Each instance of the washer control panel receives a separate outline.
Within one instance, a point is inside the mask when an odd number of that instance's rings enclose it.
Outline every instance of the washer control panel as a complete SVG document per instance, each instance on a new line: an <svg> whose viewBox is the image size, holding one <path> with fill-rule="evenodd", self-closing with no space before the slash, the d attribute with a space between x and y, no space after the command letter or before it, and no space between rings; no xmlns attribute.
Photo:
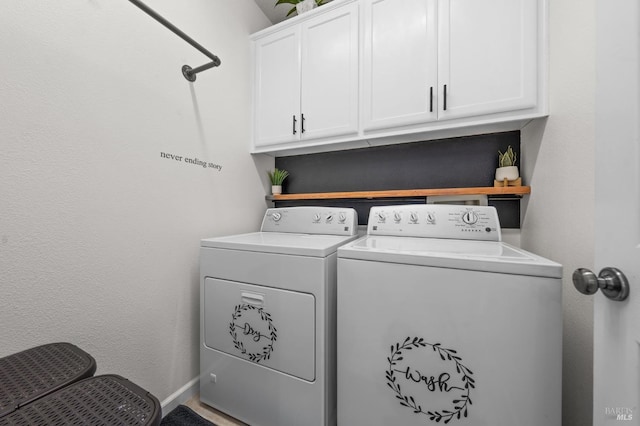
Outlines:
<svg viewBox="0 0 640 426"><path fill-rule="evenodd" d="M280 232L310 234L341 235L349 236L357 234L357 213L354 209L348 208L314 207L302 206L300 207L278 208L271 208L266 211L261 228L261 232Z"/></svg>
<svg viewBox="0 0 640 426"><path fill-rule="evenodd" d="M438 238L458 239L488 241L501 241L501 230L496 209L490 206L469 206L438 204L409 205L372 207L370 211L367 231L368 235L385 235L415 237Z"/></svg>

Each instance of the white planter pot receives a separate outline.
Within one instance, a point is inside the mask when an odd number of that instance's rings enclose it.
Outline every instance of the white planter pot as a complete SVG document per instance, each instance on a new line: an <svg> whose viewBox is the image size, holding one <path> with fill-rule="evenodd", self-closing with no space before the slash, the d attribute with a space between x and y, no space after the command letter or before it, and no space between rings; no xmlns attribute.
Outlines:
<svg viewBox="0 0 640 426"><path fill-rule="evenodd" d="M282 186L280 185L272 185L271 190L273 195L278 195L282 193Z"/></svg>
<svg viewBox="0 0 640 426"><path fill-rule="evenodd" d="M299 3L296 4L297 15L298 14L299 15L303 13L307 12L313 9L317 6L315 0L304 0Z"/></svg>
<svg viewBox="0 0 640 426"><path fill-rule="evenodd" d="M508 180L514 180L518 179L519 175L518 166L508 166L506 167L500 167L496 169L495 180L502 181L506 178Z"/></svg>

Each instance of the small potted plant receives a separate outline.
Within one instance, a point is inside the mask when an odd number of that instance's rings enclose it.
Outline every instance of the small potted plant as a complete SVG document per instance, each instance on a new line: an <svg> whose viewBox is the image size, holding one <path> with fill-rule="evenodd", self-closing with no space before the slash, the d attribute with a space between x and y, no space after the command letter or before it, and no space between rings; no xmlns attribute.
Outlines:
<svg viewBox="0 0 640 426"><path fill-rule="evenodd" d="M290 4L295 5L289 11L286 16L288 17L295 12L299 15L312 9L323 4L325 0L277 0L275 6L282 4Z"/></svg>
<svg viewBox="0 0 640 426"><path fill-rule="evenodd" d="M282 183L289 175L288 171L276 168L272 171L268 171L268 175L272 186L272 194L277 195L282 193Z"/></svg>
<svg viewBox="0 0 640 426"><path fill-rule="evenodd" d="M496 181L504 181L506 178L509 182L519 178L519 173L518 168L516 165L517 156L510 145L504 153L498 151L499 156L498 159L498 168L496 169L495 178Z"/></svg>

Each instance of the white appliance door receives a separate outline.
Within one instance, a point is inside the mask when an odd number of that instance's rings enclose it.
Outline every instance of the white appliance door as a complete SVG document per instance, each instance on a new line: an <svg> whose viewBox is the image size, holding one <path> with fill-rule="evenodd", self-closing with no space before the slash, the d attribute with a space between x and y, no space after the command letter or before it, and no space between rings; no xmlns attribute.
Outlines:
<svg viewBox="0 0 640 426"><path fill-rule="evenodd" d="M253 285L211 278L206 278L204 292L204 337L206 346L239 358L309 381L315 380L315 297L310 294Z"/></svg>
<svg viewBox="0 0 640 426"><path fill-rule="evenodd" d="M640 296L637 284L640 276L640 231L639 140L640 88L639 57L640 9L637 0L598 0L596 14L597 58L596 119L596 169L595 274L607 267L616 267L625 274L630 285L630 293L625 301L615 301L605 297L600 290L594 296L594 425L633 424L639 424L640 372Z"/></svg>
<svg viewBox="0 0 640 426"><path fill-rule="evenodd" d="M471 426L561 426L561 386L562 316L560 279L355 260L338 258L338 424L376 426L445 424Z"/></svg>

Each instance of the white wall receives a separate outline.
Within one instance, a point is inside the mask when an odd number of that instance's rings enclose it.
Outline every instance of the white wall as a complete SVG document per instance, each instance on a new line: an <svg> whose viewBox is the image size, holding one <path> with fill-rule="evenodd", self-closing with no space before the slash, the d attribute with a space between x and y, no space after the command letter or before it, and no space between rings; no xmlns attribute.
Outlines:
<svg viewBox="0 0 640 426"><path fill-rule="evenodd" d="M583 426L592 424L592 391L593 311L592 298L580 294L573 288L571 273L578 267L592 268L594 260L594 223L595 75L595 0L551 0L550 5L550 116L546 123L533 123L523 131L521 148L525 181L531 185L532 191L524 210L521 240L524 248L564 264L563 295L564 326L563 333L563 426Z"/></svg>
<svg viewBox="0 0 640 426"><path fill-rule="evenodd" d="M248 154L251 110L248 35L271 24L252 1L225 0L177 2L169 0L148 0L149 5L222 59L222 66L199 74L195 83L186 82L179 70L184 63L197 67L209 60L126 0L75 0L59 1L17 0L3 2L0 14L0 352L0 357L44 342L72 341L97 359L98 373L118 373L141 385L162 400L198 375L198 334L199 304L198 251L200 238L257 229L265 208L266 170L274 165L272 158L254 158ZM221 171L160 157L163 152L222 165Z"/></svg>

